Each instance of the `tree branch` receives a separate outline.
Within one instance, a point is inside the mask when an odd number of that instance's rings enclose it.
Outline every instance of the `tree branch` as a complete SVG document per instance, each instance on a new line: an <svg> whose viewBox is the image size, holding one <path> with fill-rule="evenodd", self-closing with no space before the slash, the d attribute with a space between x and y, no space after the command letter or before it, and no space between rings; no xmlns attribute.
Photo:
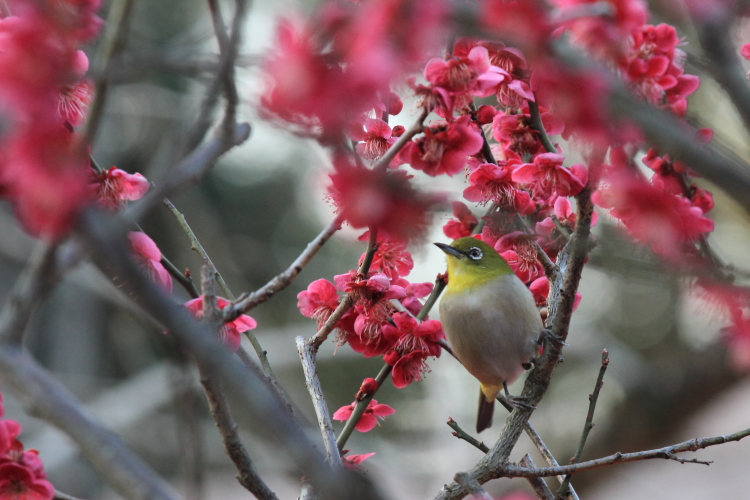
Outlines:
<svg viewBox="0 0 750 500"><path fill-rule="evenodd" d="M296 344L302 365L305 378L305 382L313 403L326 452L326 461L334 467L342 467L342 463L340 454L336 444L336 439L332 424L328 407L321 387L317 372L315 360L315 350L313 345L307 342L303 336L296 337Z"/></svg>
<svg viewBox="0 0 750 500"><path fill-rule="evenodd" d="M542 500L554 500L555 497L545 482L542 478L528 478L530 484L539 498ZM535 464L528 453L520 461L521 465L528 468L536 468Z"/></svg>
<svg viewBox="0 0 750 500"><path fill-rule="evenodd" d="M232 321L241 314L245 313L260 304L268 300L277 292L287 287L311 260L334 233L341 229L342 217L336 217L316 238L309 243L305 249L285 271L272 279L265 285L253 293L239 299L238 301L222 310L225 321Z"/></svg>

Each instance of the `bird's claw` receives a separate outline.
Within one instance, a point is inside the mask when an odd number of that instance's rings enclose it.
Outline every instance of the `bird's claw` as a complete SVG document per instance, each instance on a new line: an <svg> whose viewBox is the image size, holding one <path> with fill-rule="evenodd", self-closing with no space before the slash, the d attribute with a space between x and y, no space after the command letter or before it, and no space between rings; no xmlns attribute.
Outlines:
<svg viewBox="0 0 750 500"><path fill-rule="evenodd" d="M517 407L526 410L536 410L535 406L527 402L526 398L513 396L509 394L501 394L500 396L506 403L512 407Z"/></svg>
<svg viewBox="0 0 750 500"><path fill-rule="evenodd" d="M555 345L558 349L564 346L568 346L570 345L558 336L551 330L546 328L541 330L540 335L537 342L539 345L543 345L544 340L547 340L550 344Z"/></svg>

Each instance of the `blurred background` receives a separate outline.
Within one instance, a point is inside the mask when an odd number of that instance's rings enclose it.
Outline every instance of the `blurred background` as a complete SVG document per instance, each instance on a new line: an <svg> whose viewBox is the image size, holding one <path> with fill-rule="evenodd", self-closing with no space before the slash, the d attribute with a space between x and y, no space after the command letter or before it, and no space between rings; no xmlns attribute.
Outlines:
<svg viewBox="0 0 750 500"><path fill-rule="evenodd" d="M564 363L556 370L551 388L531 420L560 463L566 463L577 447L604 347L611 359L584 458L659 447L695 437L731 433L750 426L750 384L720 341L727 319L690 291L690 280L634 243L602 212L595 233L598 243L585 269L580 289L583 299L574 317ZM237 499L251 496L234 480L235 470L225 454L189 359L126 297L91 265L82 265L67 276L36 315L27 335L28 350L115 432L190 499ZM200 185L171 200L184 215L235 295L255 290L285 269L334 215L324 200L328 156L316 142L295 136L259 118L255 106L264 86L258 57L271 46L277 16L312 11L314 3L285 0L255 0L246 24L238 82L242 99L240 118L253 124L251 140L225 157ZM352 454L378 452L363 465L389 499L429 498L457 472L469 469L482 457L480 451L453 437L446 421L450 416L469 432L476 416L476 381L449 355L429 361L432 370L423 381L398 391L388 382L375 398L397 411L367 435L355 432L347 444ZM208 74L187 76L146 66L127 72L113 85L93 154L101 166L140 172L155 183L180 154L181 141L197 116ZM700 451L695 457L716 462L709 467L665 461L620 465L575 476L573 482L582 499L652 498L671 499L741 498L750 488L750 476L744 472L750 456L750 443L745 441ZM279 380L310 424L311 435L320 439L294 344L296 335L312 336L316 325L296 309L296 294L317 278L331 278L354 267L365 245L347 228L333 237L290 287L250 313L259 323L257 335ZM185 62L218 52L205 1L137 1L125 52L135 60L149 53ZM42 422L29 418L0 380L7 417L22 422L24 445L38 449L52 483L61 491L85 499L118 499L79 455L70 440ZM701 88L690 100L691 122L715 129L716 139L748 158L748 137L719 87L691 63L700 57L692 28L683 22L673 1L653 2L651 23L670 22L686 40L687 72L701 75ZM376 376L383 360L363 358L347 347L328 342L320 349L318 368L331 411L351 403L363 378ZM719 191L699 180L699 185L713 192L717 206L709 215L717 225L708 242L723 261L750 270L750 217ZM277 450L262 430L242 425L241 434L262 476L281 498L297 498L300 479L282 450ZM6 297L34 245L14 220L9 205L0 205L0 297ZM201 261L169 211L163 208L142 225L176 267L199 273ZM429 243L447 240L440 229L451 214L438 213L426 242L409 248L416 260L411 282L433 281L444 268L444 256ZM426 189L448 193L451 201L460 199L465 178L431 179L416 171L416 178ZM529 486L520 479L495 481L485 486L495 495ZM493 427L479 437L490 446L497 439L506 413L498 406ZM511 458L516 462L528 451L538 465L544 463L524 435ZM417 115L409 99L394 123L408 126ZM740 26L733 35L738 45L750 41L750 30ZM175 299L185 302L190 297L175 283ZM220 2L229 20L234 2ZM569 160L576 160L573 146L563 145ZM510 389L519 393L522 380Z"/></svg>

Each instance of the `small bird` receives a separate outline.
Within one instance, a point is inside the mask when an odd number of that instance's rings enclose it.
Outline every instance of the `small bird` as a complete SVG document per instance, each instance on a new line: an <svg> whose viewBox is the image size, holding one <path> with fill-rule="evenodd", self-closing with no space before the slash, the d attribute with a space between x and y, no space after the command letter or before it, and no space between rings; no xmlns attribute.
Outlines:
<svg viewBox="0 0 750 500"><path fill-rule="evenodd" d="M500 391L518 378L522 372L530 367L530 362L539 349L538 340L543 329L543 324L532 294L507 263L491 246L473 237L462 237L450 244L434 243L447 254L448 280L439 308L443 329L457 358L471 374L480 381L480 394L477 433L491 426L495 399Z"/></svg>

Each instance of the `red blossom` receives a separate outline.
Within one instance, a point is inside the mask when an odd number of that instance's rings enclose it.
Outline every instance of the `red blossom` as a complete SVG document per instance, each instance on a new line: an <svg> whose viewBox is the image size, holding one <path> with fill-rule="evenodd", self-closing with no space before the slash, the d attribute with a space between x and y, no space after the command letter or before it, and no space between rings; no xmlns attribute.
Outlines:
<svg viewBox="0 0 750 500"><path fill-rule="evenodd" d="M361 141L356 146L356 150L363 158L371 160L380 158L398 138L393 136L391 127L384 121L380 119L366 118L364 126L365 131L362 131L362 126L351 127L347 130L350 138L356 141Z"/></svg>
<svg viewBox="0 0 750 500"><path fill-rule="evenodd" d="M406 280L402 278L396 281L396 284L404 288L405 292L405 296L400 299L403 306L415 316L420 312L423 306L419 299L426 297L431 293L434 287L434 284L429 282L419 283L410 283Z"/></svg>
<svg viewBox="0 0 750 500"><path fill-rule="evenodd" d="M449 220L443 227L443 231L446 236L454 240L463 237L470 235L478 223L478 221L471 211L464 203L456 201L452 203L454 219Z"/></svg>
<svg viewBox="0 0 750 500"><path fill-rule="evenodd" d="M154 241L147 235L141 232L130 232L128 236L133 254L136 260L149 276L154 281L164 288L170 294L172 290L172 280L170 275L161 263L162 254Z"/></svg>
<svg viewBox="0 0 750 500"><path fill-rule="evenodd" d="M379 385L375 379L371 378L365 378L362 383L355 397L355 401L360 401L364 397L369 394L373 394L378 389Z"/></svg>
<svg viewBox="0 0 750 500"><path fill-rule="evenodd" d="M536 246L533 241L533 237L521 231L515 231L505 235L498 239L494 246L495 250L506 260L515 273L524 283L528 283L540 276L544 275L544 270L537 258L537 253Z"/></svg>
<svg viewBox="0 0 750 500"><path fill-rule="evenodd" d="M257 328L257 323L252 317L243 314L236 319L223 325L218 334L220 342L228 348L232 352L236 352L240 345L241 341L241 333ZM184 304L193 317L199 320L203 318L203 296L188 301ZM216 305L221 310L232 303L223 297L216 297Z"/></svg>
<svg viewBox="0 0 750 500"><path fill-rule="evenodd" d="M428 353L421 351L412 351L405 354L401 354L397 351L391 349L384 357L385 362L393 367L392 376L393 385L397 388L403 388L415 381L420 381L421 379L429 369L425 362L426 358L428 357Z"/></svg>
<svg viewBox="0 0 750 500"><path fill-rule="evenodd" d="M398 170L387 172L376 171L338 162L334 173L330 175L332 184L329 188L329 194L339 211L353 228L369 227L383 230L394 237L403 239L419 235L425 231L430 219L430 211L440 199L419 192L410 184L410 177L404 171Z"/></svg>
<svg viewBox="0 0 750 500"><path fill-rule="evenodd" d="M335 287L332 283L324 279L319 279L312 282L305 291L300 292L297 296L298 301L297 306L302 314L307 317L314 319L318 322L319 327L326 321L338 306L339 302L339 296Z"/></svg>
<svg viewBox="0 0 750 500"><path fill-rule="evenodd" d="M357 470L361 467L358 466L365 460L376 454L375 451L371 453L363 454L346 456L342 456L342 462L345 467L350 470Z"/></svg>
<svg viewBox="0 0 750 500"><path fill-rule="evenodd" d="M0 463L0 498L7 500L51 500L55 494L54 488L50 482L42 478L36 477L30 469L14 462L8 462L4 463Z"/></svg>
<svg viewBox="0 0 750 500"><path fill-rule="evenodd" d="M408 275L414 267L414 263L411 254L406 250L407 246L407 242L396 239L379 232L376 250L374 254L370 268L371 271L379 271L388 276L392 281ZM362 241L369 238L369 230L358 238ZM366 254L366 251L360 258L360 263L362 262Z"/></svg>
<svg viewBox="0 0 750 500"><path fill-rule="evenodd" d="M700 208L691 206L687 199L666 193L655 188L646 181L635 176L626 171L620 171L610 176L609 186L594 193L593 200L599 206L610 209L610 215L620 219L630 232L639 240L651 246L654 251L666 257L677 257L684 248L683 244L693 240L702 234L712 231L714 226L712 221L704 217Z"/></svg>
<svg viewBox="0 0 750 500"><path fill-rule="evenodd" d="M394 409L388 405L384 404L378 404L377 400L372 399L354 428L360 432L368 432L378 425L378 418L382 419L387 416L395 413ZM348 405L340 408L332 415L332 419L342 421L348 420L351 416L357 403L356 401Z"/></svg>
<svg viewBox="0 0 750 500"><path fill-rule="evenodd" d="M520 155L535 155L546 151L539 138L539 133L532 125L531 117L526 106L525 113L513 114L506 114L498 111L493 120L493 136L504 148ZM564 123L554 115L543 108L539 110L546 133L551 136L561 134L565 127Z"/></svg>
<svg viewBox="0 0 750 500"><path fill-rule="evenodd" d="M536 156L532 163L523 164L514 169L511 176L513 181L530 185L533 189L535 197L547 198L553 195L562 196L572 196L579 193L587 183L589 173L583 165L573 165L569 169L562 166L564 156L553 153L544 153Z"/></svg>
<svg viewBox="0 0 750 500"><path fill-rule="evenodd" d="M402 353L407 353L413 351L420 351L426 353L430 356L434 356L439 357L441 353L441 347L437 342L445 338L440 322L436 320L427 320L420 323L408 313L398 313L393 315L393 321L395 325L385 324L382 328L384 335L394 344L394 349Z"/></svg>
<svg viewBox="0 0 750 500"><path fill-rule="evenodd" d="M484 203L495 203L505 210L514 211L523 214L530 214L536 212L536 206L527 192L520 190L512 179L512 175L516 165L514 161L507 164L498 164L486 163L481 165L472 172L469 177L470 186L463 191L464 198L470 201Z"/></svg>
<svg viewBox="0 0 750 500"><path fill-rule="evenodd" d="M415 169L424 171L429 176L445 175L452 176L459 172L465 167L468 156L478 153L483 145L483 140L480 132L476 126L470 122L471 116L465 115L451 123L429 127L424 130L424 136L407 144L399 154L400 161L411 165Z"/></svg>
<svg viewBox="0 0 750 500"><path fill-rule="evenodd" d="M124 202L137 200L143 197L149 189L149 183L145 177L139 173L130 174L113 166L99 175L95 178L95 185L97 190L99 201L104 207L111 209L118 209L122 206Z"/></svg>

